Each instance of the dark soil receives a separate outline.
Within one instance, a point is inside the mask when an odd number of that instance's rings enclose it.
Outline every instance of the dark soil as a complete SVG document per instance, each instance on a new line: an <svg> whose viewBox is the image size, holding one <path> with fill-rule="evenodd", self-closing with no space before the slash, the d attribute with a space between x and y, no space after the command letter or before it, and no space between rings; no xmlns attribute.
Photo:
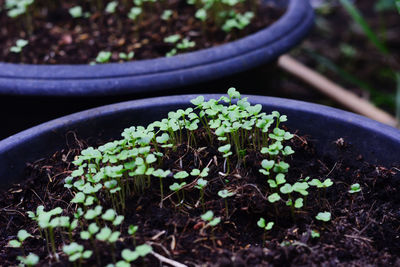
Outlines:
<svg viewBox="0 0 400 267"><path fill-rule="evenodd" d="M196 151L183 145L179 147L176 153L170 153L164 163L166 169L181 170L195 162L203 167L210 166L209 184L205 193L206 210L213 210L216 216L222 217L222 221L211 234L210 229L201 230L205 223L199 217L202 213L198 190L189 185L185 190L185 201L188 205L176 207L177 195L169 195L160 209L159 182L153 179L153 185L146 194L131 198L125 215L125 225L134 224L139 226L136 243L150 242L156 252L166 257L191 266L204 263L209 266L310 266L314 265L333 266L400 266L400 179L397 168L388 169L365 162L345 140L340 139L332 143L331 149L322 153L316 152L310 139L296 135L290 142L296 153L286 161L291 165L287 178L290 183L307 176L323 180L329 176L335 183L325 191L310 191L305 208L297 210L293 219L288 208L278 204L278 210L271 209L263 193L266 186L265 179L258 171L262 155L250 151L246 157L246 167L225 177L221 175L223 160L214 149L199 142L199 147L206 147ZM41 257L40 265L67 266L65 254L60 254L61 263L56 263L48 255L44 241L40 238L34 223L26 216L26 211L35 210L37 205L44 205L47 210L59 206L72 213L74 208L68 204L73 195L63 187L63 180L73 169L72 159L87 145L79 140L67 148L57 152L49 159L43 159L27 165L25 181L14 185L0 196L1 220L0 262L5 266L16 265L16 256L21 254L20 250L6 247L8 241L14 238L19 229L23 228L34 234L35 238L28 238L24 247L25 252L34 252ZM274 229L267 233L266 246L262 247L262 230L257 227L257 220L262 216L268 221L275 221ZM237 193L229 199L229 217L225 216L225 206L223 200L216 195L223 187ZM132 240L124 229L117 245L116 256L123 247L133 247ZM111 261L111 248L99 243L98 248L101 252L103 266ZM316 220L315 215L320 211L331 211L332 221L325 223ZM157 266L158 260L152 256L147 256L139 265ZM349 186L354 183L360 183L362 191L356 194L348 194ZM311 238L311 229L320 232L320 238ZM175 180L171 177L163 180L165 188ZM58 249L62 246L59 235ZM94 260L87 265L95 265ZM89 249L91 244L85 244Z"/></svg>
<svg viewBox="0 0 400 267"><path fill-rule="evenodd" d="M272 23L282 15L283 11L268 5L262 5L257 1L247 1L239 7L237 11L242 12L252 10L256 10L256 15L249 26L240 31L235 30L227 34L212 22L203 23L194 17L196 10L194 6L186 4L186 0L172 0L159 2L152 4L145 4L142 15L137 21L133 21L126 16L133 5L129 0L129 7L120 3L115 14L107 14L103 8L99 11L88 3L75 0L71 1L60 1L55 5L46 5L45 1L36 1L32 20L28 25L33 25L33 32L29 34L26 20L23 16L13 19L8 17L6 9L0 10L0 62L40 64L86 64L94 61L100 51L108 51L113 53L110 63L121 61L117 55L121 52L128 53L132 51L136 54L134 59L146 59L162 57L174 47L162 41L166 37L177 33L196 42L196 46L183 52L207 48L233 41L264 28ZM84 11L93 10L90 18L72 18L68 10L76 5L81 5ZM10 53L10 49L20 38L29 40L29 43L20 54ZM167 9L173 10L173 14L168 22L159 17ZM0 7L4 6L5 0L0 0ZM250 2L258 4L255 8L251 6Z"/></svg>

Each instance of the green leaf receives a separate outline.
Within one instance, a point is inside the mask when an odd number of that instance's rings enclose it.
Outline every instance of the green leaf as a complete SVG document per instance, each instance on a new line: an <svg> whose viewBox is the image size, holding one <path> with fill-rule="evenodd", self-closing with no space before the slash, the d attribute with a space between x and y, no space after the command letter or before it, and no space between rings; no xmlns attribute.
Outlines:
<svg viewBox="0 0 400 267"><path fill-rule="evenodd" d="M311 237L314 238L319 238L320 237L320 233L319 232L315 230L311 230Z"/></svg>
<svg viewBox="0 0 400 267"><path fill-rule="evenodd" d="M110 228L106 227L102 228L100 232L96 235L96 239L101 240L99 241L104 241L109 240L107 239L111 236L112 232Z"/></svg>
<svg viewBox="0 0 400 267"><path fill-rule="evenodd" d="M22 243L17 240L10 240L8 243L7 247L16 248L17 248L21 247Z"/></svg>
<svg viewBox="0 0 400 267"><path fill-rule="evenodd" d="M296 199L295 203L294 207L295 205L295 208L299 208L298 209L303 207L303 198L300 198Z"/></svg>
<svg viewBox="0 0 400 267"><path fill-rule="evenodd" d="M90 239L91 235L88 231L81 231L80 234L80 238L84 240L86 240Z"/></svg>
<svg viewBox="0 0 400 267"><path fill-rule="evenodd" d="M97 233L99 230L99 228L96 223L91 223L88 228L89 233L93 235Z"/></svg>
<svg viewBox="0 0 400 267"><path fill-rule="evenodd" d="M189 176L189 174L185 171L181 171L177 173L174 175L175 180L176 179L183 179Z"/></svg>
<svg viewBox="0 0 400 267"><path fill-rule="evenodd" d="M82 203L83 205L85 198L85 194L81 192L78 192L70 202L75 203Z"/></svg>
<svg viewBox="0 0 400 267"><path fill-rule="evenodd" d="M116 212L112 209L108 209L101 217L103 219L109 221L113 221L116 216Z"/></svg>
<svg viewBox="0 0 400 267"><path fill-rule="evenodd" d="M281 173L280 173L276 175L276 183L277 185L284 184L286 182L285 175Z"/></svg>
<svg viewBox="0 0 400 267"><path fill-rule="evenodd" d="M232 99L237 98L235 99L240 99L240 94L235 88L231 87L230 89L229 87L227 94L228 92L228 96Z"/></svg>
<svg viewBox="0 0 400 267"><path fill-rule="evenodd" d="M261 163L261 165L264 169L268 170L272 169L275 163L275 161L273 160L268 160L264 159Z"/></svg>
<svg viewBox="0 0 400 267"><path fill-rule="evenodd" d="M196 97L197 98L191 100L190 102L194 105L199 106L203 104L204 102L204 98L203 96L200 96Z"/></svg>
<svg viewBox="0 0 400 267"><path fill-rule="evenodd" d="M19 229L17 236L19 240L20 241L22 242L29 237L31 237L33 236L26 231L27 230L22 229L20 231Z"/></svg>
<svg viewBox="0 0 400 267"><path fill-rule="evenodd" d="M290 184L286 183L285 185L280 188L280 192L284 194L289 194L293 192L293 188Z"/></svg>
<svg viewBox="0 0 400 267"><path fill-rule="evenodd" d="M128 229L128 233L131 235L135 235L136 231L137 233L138 227L139 226L129 225Z"/></svg>
<svg viewBox="0 0 400 267"><path fill-rule="evenodd" d="M148 254L153 250L151 246L146 244L142 244L142 245L137 246L135 250L141 257L145 257Z"/></svg>
<svg viewBox="0 0 400 267"><path fill-rule="evenodd" d="M225 189L222 189L224 190L220 190L218 193L218 196L222 197L220 198L225 198L235 195L235 192L231 192Z"/></svg>
<svg viewBox="0 0 400 267"><path fill-rule="evenodd" d="M361 187L359 183L354 183L356 184L352 184L349 191L348 192L352 194L356 193L361 191Z"/></svg>
<svg viewBox="0 0 400 267"><path fill-rule="evenodd" d="M211 221L213 219L214 215L213 211L210 210L205 213L201 215L201 219L205 221Z"/></svg>
<svg viewBox="0 0 400 267"><path fill-rule="evenodd" d="M38 264L40 257L33 253L29 253L28 256L25 257L19 256L17 258L20 262L28 266L33 266Z"/></svg>
<svg viewBox="0 0 400 267"><path fill-rule="evenodd" d="M126 261L129 262L135 261L135 260L139 258L139 253L137 251L133 251L129 249L124 249L121 253L122 258ZM129 266L131 266L130 264Z"/></svg>
<svg viewBox="0 0 400 267"><path fill-rule="evenodd" d="M264 218L260 218L257 223L258 227L263 228L264 229L266 225L265 224L266 222Z"/></svg>
<svg viewBox="0 0 400 267"><path fill-rule="evenodd" d="M190 174L192 176L198 176L200 174L200 170L198 169L193 169Z"/></svg>
<svg viewBox="0 0 400 267"><path fill-rule="evenodd" d="M319 212L315 218L318 220L320 220L326 222L330 221L331 219L331 213L326 211L327 212Z"/></svg>
<svg viewBox="0 0 400 267"><path fill-rule="evenodd" d="M116 226L120 225L123 221L124 220L124 216L122 215L118 215L113 222L113 225Z"/></svg>
<svg viewBox="0 0 400 267"><path fill-rule="evenodd" d="M221 218L219 217L217 217L215 218L209 222L209 225L213 227L217 225L221 222Z"/></svg>
<svg viewBox="0 0 400 267"><path fill-rule="evenodd" d="M274 193L268 196L268 201L272 203L279 201L281 199L278 193Z"/></svg>
<svg viewBox="0 0 400 267"><path fill-rule="evenodd" d="M274 222L268 222L268 223L265 228L267 230L271 230L274 224Z"/></svg>

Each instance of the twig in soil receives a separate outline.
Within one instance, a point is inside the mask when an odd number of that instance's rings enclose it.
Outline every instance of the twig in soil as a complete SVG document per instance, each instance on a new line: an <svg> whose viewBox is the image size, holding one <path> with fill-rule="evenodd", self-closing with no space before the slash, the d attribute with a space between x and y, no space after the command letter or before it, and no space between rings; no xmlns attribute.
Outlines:
<svg viewBox="0 0 400 267"><path fill-rule="evenodd" d="M334 170L337 165L337 162L335 162L334 166L332 168L329 172L325 177L328 177Z"/></svg>
<svg viewBox="0 0 400 267"><path fill-rule="evenodd" d="M173 260L167 258L153 251L149 253L151 253L154 256L161 262L166 263L172 266L177 267L187 267L187 265L183 264Z"/></svg>
<svg viewBox="0 0 400 267"><path fill-rule="evenodd" d="M250 186L255 188L256 190L264 200L267 200L267 197L266 199L260 190L256 185L252 184L246 184L244 185L243 186L243 187Z"/></svg>
<svg viewBox="0 0 400 267"><path fill-rule="evenodd" d="M44 206L45 205L44 201L40 198L40 196L32 189L30 189L38 198L41 202Z"/></svg>

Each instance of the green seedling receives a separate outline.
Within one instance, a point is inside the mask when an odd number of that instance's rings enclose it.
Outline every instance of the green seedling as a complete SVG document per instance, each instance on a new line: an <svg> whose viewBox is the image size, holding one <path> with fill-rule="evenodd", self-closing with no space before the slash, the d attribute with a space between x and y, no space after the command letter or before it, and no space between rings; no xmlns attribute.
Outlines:
<svg viewBox="0 0 400 267"><path fill-rule="evenodd" d="M27 46L29 42L26 40L22 39L18 39L16 42L16 45L11 47L10 50L11 52L16 53L21 53L22 49L26 46Z"/></svg>
<svg viewBox="0 0 400 267"><path fill-rule="evenodd" d="M173 14L173 11L171 10L164 10L161 16L161 19L167 21L170 19Z"/></svg>
<svg viewBox="0 0 400 267"><path fill-rule="evenodd" d="M26 231L27 230L22 229L20 231L19 229L17 236L18 240L14 239L9 241L7 246L10 247L14 248L18 248L22 247L22 243L29 237L31 237L33 236Z"/></svg>
<svg viewBox="0 0 400 267"><path fill-rule="evenodd" d="M134 21L142 14L142 8L140 7L132 7L130 10L129 14L128 12L128 18Z"/></svg>
<svg viewBox="0 0 400 267"><path fill-rule="evenodd" d="M174 191L177 195L179 203L182 203L184 200L184 193L183 188L187 183L185 182L181 182L183 183L178 184L180 183L175 183L170 186L169 187L170 190ZM179 193L182 190L182 198Z"/></svg>
<svg viewBox="0 0 400 267"><path fill-rule="evenodd" d="M134 225L129 225L128 230L128 234L130 234L132 236L134 245L136 246L136 233L138 229L138 226Z"/></svg>
<svg viewBox="0 0 400 267"><path fill-rule="evenodd" d="M67 255L70 262L74 262L78 260L81 262L83 259L87 259L91 257L93 253L91 250L84 250L84 247L81 245L75 242L72 242L72 243L68 245L64 245L63 250L63 252Z"/></svg>
<svg viewBox="0 0 400 267"><path fill-rule="evenodd" d="M270 174L270 171L273 167L275 163L275 161L273 160L266 160L266 159L261 162L262 169L259 169L259 172L267 176L271 175Z"/></svg>
<svg viewBox="0 0 400 267"><path fill-rule="evenodd" d="M200 197L202 205L203 211L204 213L205 211L204 194L204 189L206 186L208 182L206 182L208 181L201 178L200 177L197 181L197 185L196 183L195 188L199 189L200 191Z"/></svg>
<svg viewBox="0 0 400 267"><path fill-rule="evenodd" d="M214 215L213 211L210 210L205 213L201 215L201 219L209 223L203 228L210 227L208 226L212 227L212 240L214 247L215 245L215 240L214 231L216 226L221 222L221 218L219 217L214 217Z"/></svg>
<svg viewBox="0 0 400 267"><path fill-rule="evenodd" d="M116 1L112 1L107 4L105 9L106 13L110 13L111 14L116 12L116 8L118 7L118 2Z"/></svg>
<svg viewBox="0 0 400 267"><path fill-rule="evenodd" d="M311 237L314 238L319 238L320 237L320 233L319 232L315 230L311 230Z"/></svg>
<svg viewBox="0 0 400 267"><path fill-rule="evenodd" d="M132 51L128 53L121 52L120 54L119 52L119 58L122 60L130 60L134 58L134 54L135 55L133 51Z"/></svg>
<svg viewBox="0 0 400 267"><path fill-rule="evenodd" d="M351 194L357 193L361 191L361 187L359 183L354 183L356 184L353 184L350 186L350 190L348 192Z"/></svg>
<svg viewBox="0 0 400 267"><path fill-rule="evenodd" d="M74 18L79 18L83 17L83 10L81 6L76 6L69 9L69 14Z"/></svg>
<svg viewBox="0 0 400 267"><path fill-rule="evenodd" d="M152 252L152 250L153 250L151 246L146 244L144 244L136 247L134 251L133 251L129 249L125 249L121 252L121 256L123 259L123 261L119 261L116 265L117 267L122 266L131 266L131 262L135 261L136 260L140 257L144 257Z"/></svg>
<svg viewBox="0 0 400 267"><path fill-rule="evenodd" d="M327 222L331 220L331 213L326 211L327 212L319 212L315 218L318 220L322 221Z"/></svg>
<svg viewBox="0 0 400 267"><path fill-rule="evenodd" d="M100 51L97 56L95 60L96 60L97 63L106 63L110 61L112 54L111 52L104 51Z"/></svg>
<svg viewBox="0 0 400 267"><path fill-rule="evenodd" d="M224 199L225 205L225 214L227 218L229 215L228 209L228 205L227 198L235 195L237 193L229 191L225 189L218 191L218 196L219 196Z"/></svg>
<svg viewBox="0 0 400 267"><path fill-rule="evenodd" d="M18 266L34 266L38 264L40 259L37 255L33 253L29 253L28 255L24 257L22 256L18 256L17 259L18 260L20 261L20 265Z"/></svg>
<svg viewBox="0 0 400 267"><path fill-rule="evenodd" d="M267 231L271 230L274 224L274 222L268 222L267 225L265 219L261 217L258 221L257 223L258 227L262 228L264 230L263 237L263 248L265 244L266 235Z"/></svg>

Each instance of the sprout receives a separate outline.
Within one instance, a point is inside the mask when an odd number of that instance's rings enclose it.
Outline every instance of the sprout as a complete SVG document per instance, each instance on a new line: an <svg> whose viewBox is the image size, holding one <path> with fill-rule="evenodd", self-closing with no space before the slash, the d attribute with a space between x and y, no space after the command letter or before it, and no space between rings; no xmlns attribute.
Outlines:
<svg viewBox="0 0 400 267"><path fill-rule="evenodd" d="M129 225L128 229L128 233L132 236L134 245L136 246L136 238L135 238L137 230L138 230L138 226L134 225Z"/></svg>
<svg viewBox="0 0 400 267"><path fill-rule="evenodd" d="M173 11L168 9L166 10L164 10L161 16L161 19L167 21L169 20L173 13Z"/></svg>
<svg viewBox="0 0 400 267"><path fill-rule="evenodd" d="M33 266L38 265L40 257L33 253L29 253L28 256L24 257L22 256L18 256L17 258L21 263L23 265L29 266Z"/></svg>
<svg viewBox="0 0 400 267"><path fill-rule="evenodd" d="M74 262L79 259L87 259L91 257L92 253L92 251L91 250L87 250L85 251L83 246L75 242L72 242L72 243L68 245L64 245L63 250L64 253L69 256L69 260L70 262Z"/></svg>
<svg viewBox="0 0 400 267"><path fill-rule="evenodd" d="M208 181L201 178L200 177L197 181L197 185L196 183L195 188L199 189L200 191L200 195L203 211L204 213L205 211L204 194L204 189L206 186L208 182L206 182Z"/></svg>
<svg viewBox="0 0 400 267"><path fill-rule="evenodd" d="M357 193L361 191L361 187L359 183L354 183L356 184L352 184L349 191L347 191L351 194Z"/></svg>
<svg viewBox="0 0 400 267"><path fill-rule="evenodd" d="M181 171L177 173L174 175L175 180L176 179L183 179L189 176L189 174L185 171Z"/></svg>
<svg viewBox="0 0 400 267"><path fill-rule="evenodd" d="M234 193L236 192L231 192L225 189L224 190L220 190L218 193L218 197L219 196L224 199L225 203L225 212L227 218L229 216L228 207L227 199L226 198L230 197L236 194Z"/></svg>
<svg viewBox="0 0 400 267"><path fill-rule="evenodd" d="M130 262L134 261L140 257L144 257L150 253L151 253L153 249L152 248L150 245L144 244L136 247L134 251L133 251L129 249L125 249L121 252L121 256L123 259L123 261L119 261L117 264L117 266L131 266L130 263Z"/></svg>
<svg viewBox="0 0 400 267"><path fill-rule="evenodd" d="M190 40L186 38L181 41L181 42L176 45L177 48L183 50L188 49L194 47L196 46L194 45L196 45L194 41L188 41Z"/></svg>
<svg viewBox="0 0 400 267"><path fill-rule="evenodd" d="M313 179L309 182L307 183L312 186L316 186L318 188L326 188L332 186L333 184L332 180L329 178L327 179L323 182L321 182L321 181L317 179Z"/></svg>
<svg viewBox="0 0 400 267"><path fill-rule="evenodd" d="M129 14L128 12L128 18L132 20L136 20L136 19L142 12L142 8L140 7L132 7L130 10Z"/></svg>
<svg viewBox="0 0 400 267"><path fill-rule="evenodd" d="M314 238L319 238L320 237L320 233L319 232L315 230L311 230L311 237Z"/></svg>
<svg viewBox="0 0 400 267"><path fill-rule="evenodd" d="M178 42L181 38L180 34L175 34L164 38L164 42L167 43L169 43L174 44Z"/></svg>
<svg viewBox="0 0 400 267"><path fill-rule="evenodd" d="M118 5L118 2L116 1L112 1L108 3L105 9L106 13L115 13L116 9Z"/></svg>
<svg viewBox="0 0 400 267"><path fill-rule="evenodd" d="M319 212L315 218L318 220L322 221L327 222L331 220L331 213L326 211L327 212Z"/></svg>
<svg viewBox="0 0 400 267"><path fill-rule="evenodd" d="M274 203L280 200L281 199L278 193L274 193L268 196L268 200L270 203Z"/></svg>
<svg viewBox="0 0 400 267"><path fill-rule="evenodd" d="M100 51L97 56L95 60L96 60L97 63L106 63L110 61L112 54L111 52L104 51Z"/></svg>
<svg viewBox="0 0 400 267"><path fill-rule="evenodd" d="M10 240L7 246L10 247L15 248L17 248L21 247L22 243L29 237L32 237L32 235L28 233L25 229L21 229L20 231L19 229L17 236L18 240Z"/></svg>
<svg viewBox="0 0 400 267"><path fill-rule="evenodd" d="M258 227L262 228L264 230L263 237L263 247L265 243L265 239L266 233L267 231L271 230L274 224L274 222L268 222L267 225L265 219L261 217L258 221L257 223Z"/></svg>
<svg viewBox="0 0 400 267"><path fill-rule="evenodd" d="M303 207L303 198L297 198L295 202L294 207L298 209Z"/></svg>
<svg viewBox="0 0 400 267"><path fill-rule="evenodd" d="M16 45L11 47L10 50L11 52L16 53L21 53L22 49L26 46L27 46L29 42L26 40L22 39L18 39L16 42Z"/></svg>
<svg viewBox="0 0 400 267"><path fill-rule="evenodd" d="M81 6L76 6L69 9L69 14L74 18L79 18L83 16L83 11Z"/></svg>
<svg viewBox="0 0 400 267"><path fill-rule="evenodd" d="M119 58L123 60L130 60L134 58L135 53L132 51L128 53L129 54L123 52L119 53Z"/></svg>
<svg viewBox="0 0 400 267"><path fill-rule="evenodd" d="M204 22L207 18L207 13L205 9L203 8L201 8L197 10L195 14L195 17L200 20Z"/></svg>
<svg viewBox="0 0 400 267"><path fill-rule="evenodd" d="M112 232L112 230L106 226L101 229L99 233L96 234L96 239L102 241L110 243L113 243L117 241L120 235L120 231Z"/></svg>
<svg viewBox="0 0 400 267"><path fill-rule="evenodd" d="M270 171L273 167L275 163L275 161L273 160L268 160L264 159L261 163L261 165L263 169L259 169L259 172L267 176L271 175L270 174Z"/></svg>

